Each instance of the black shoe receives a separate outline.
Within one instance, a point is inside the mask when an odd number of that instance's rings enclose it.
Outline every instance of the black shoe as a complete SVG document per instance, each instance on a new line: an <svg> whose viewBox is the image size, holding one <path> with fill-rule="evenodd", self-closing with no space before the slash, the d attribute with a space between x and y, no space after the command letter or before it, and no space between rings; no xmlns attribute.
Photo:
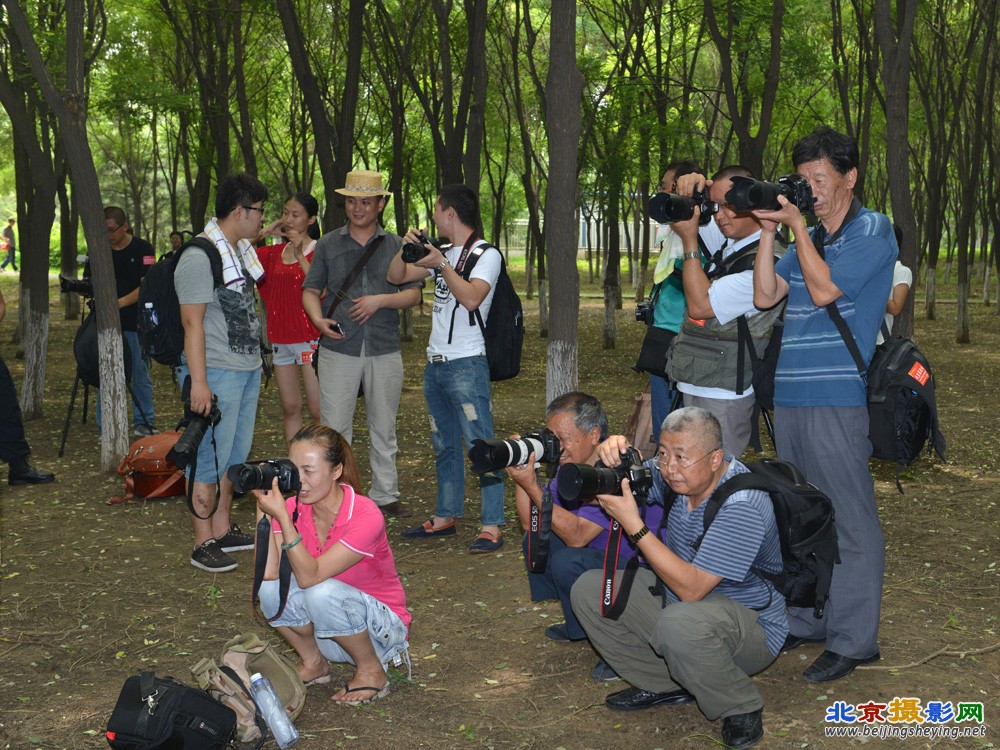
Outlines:
<svg viewBox="0 0 1000 750"><path fill-rule="evenodd" d="M826 649L803 673L803 678L809 683L817 683L835 680L848 675L858 666L880 660L880 654L878 650L871 656L859 659L840 655Z"/></svg>
<svg viewBox="0 0 1000 750"><path fill-rule="evenodd" d="M789 633L784 642L781 648L781 653L787 652L806 644L821 643L825 641L822 639L814 639L792 635L794 634Z"/></svg>
<svg viewBox="0 0 1000 750"><path fill-rule="evenodd" d="M194 549L191 555L190 561L192 565L205 571L219 573L233 571L237 566L237 562L221 549L216 539L210 539Z"/></svg>
<svg viewBox="0 0 1000 750"><path fill-rule="evenodd" d="M379 507L384 516L402 518L413 516L413 511L400 501L395 501Z"/></svg>
<svg viewBox="0 0 1000 750"><path fill-rule="evenodd" d="M220 549L224 552L246 551L254 549L254 537L248 533L243 533L238 525L233 523L225 534L215 539Z"/></svg>
<svg viewBox="0 0 1000 750"><path fill-rule="evenodd" d="M53 473L38 470L28 464L24 464L24 467L16 471L12 467L8 473L8 481L11 486L16 486L30 484L39 484L50 483L54 481L55 477Z"/></svg>
<svg viewBox="0 0 1000 750"><path fill-rule="evenodd" d="M658 693L646 691L635 687L631 687L608 695L605 702L609 709L623 711L634 711L647 709L659 705L681 705L694 702L694 697L684 689Z"/></svg>
<svg viewBox="0 0 1000 750"><path fill-rule="evenodd" d="M723 743L731 748L746 748L755 744L763 737L762 714L762 708L756 711L729 716L723 719L722 737Z"/></svg>

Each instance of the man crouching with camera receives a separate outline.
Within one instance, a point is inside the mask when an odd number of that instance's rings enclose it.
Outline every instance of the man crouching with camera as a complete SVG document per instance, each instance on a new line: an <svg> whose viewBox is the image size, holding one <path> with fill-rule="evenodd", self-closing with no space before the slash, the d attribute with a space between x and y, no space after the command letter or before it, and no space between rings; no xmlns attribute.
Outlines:
<svg viewBox="0 0 1000 750"><path fill-rule="evenodd" d="M596 650L632 686L605 698L610 709L627 711L695 702L709 720L723 718L722 741L732 748L747 748L762 739L762 698L749 677L773 663L787 634L784 599L770 583L757 576L750 568L779 573L783 565L771 501L763 491L737 491L726 500L708 529L704 529L705 504L720 483L749 469L723 451L719 420L702 408L690 407L672 412L663 422L656 457L646 461L654 480L646 503L663 505L667 518L666 527L652 530L643 522L627 478L621 481L621 495L598 494L600 505L618 522L652 570L639 568L624 610L616 621L601 615L603 581L600 571L587 571L574 585L571 596L573 609ZM597 449L602 462L613 466L629 445L623 436L613 436Z"/></svg>
<svg viewBox="0 0 1000 750"><path fill-rule="evenodd" d="M536 479L534 467L536 461L546 463L594 465L598 461L597 447L609 434L608 418L598 399L582 392L570 392L553 400L546 409L546 432L554 449L543 449L544 455L530 454L526 462L506 467L506 472L515 483L515 502L521 524L526 532L523 543L532 601L558 599L561 603L566 622L546 627L545 636L554 641L584 641L587 636L573 612L570 600L572 586L583 572L602 567L612 521L593 498L586 502L570 502L559 496L556 478L544 490ZM550 531L546 549L539 549L537 529L545 492L552 498ZM591 674L599 681L618 679L613 670L601 659ZM619 561L622 565L635 554L634 547L626 543L621 546ZM547 560L537 564L547 550ZM533 565L542 570L532 572Z"/></svg>

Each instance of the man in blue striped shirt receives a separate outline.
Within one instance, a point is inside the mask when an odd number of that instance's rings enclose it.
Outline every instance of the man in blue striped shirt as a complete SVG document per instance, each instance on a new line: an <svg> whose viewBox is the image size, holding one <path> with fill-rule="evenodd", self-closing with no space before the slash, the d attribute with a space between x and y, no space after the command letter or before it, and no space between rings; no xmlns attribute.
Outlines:
<svg viewBox="0 0 1000 750"><path fill-rule="evenodd" d="M754 269L755 306L765 309L788 297L782 346L775 377L775 440L778 457L799 466L808 480L831 498L835 509L841 564L836 566L824 618L816 620L809 609L790 608L788 649L809 641L825 641L825 650L803 673L804 680L816 683L845 677L858 665L879 659L877 639L885 558L883 539L868 461L871 451L865 382L827 307L835 305L856 343L866 367L870 362L889 293L897 248L891 223L886 216L863 207L854 195L859 155L854 139L821 126L794 145L792 159L798 173L808 181L815 199L813 212L820 223L810 233L798 208L779 197L780 211L754 211L764 227ZM795 241L776 265L773 252L775 232L779 223L790 228Z"/></svg>
<svg viewBox="0 0 1000 750"><path fill-rule="evenodd" d="M726 500L706 532L704 528L705 503L720 484L748 468L722 450L722 429L713 414L695 406L673 411L663 422L656 458L646 461L655 479L647 503L663 505L668 521L652 532L643 521L627 479L622 482L622 495L598 495L599 504L618 522L649 567L638 568L626 606L617 620L601 615L604 581L601 570L586 571L572 588L572 607L595 649L631 687L606 697L610 709L627 711L695 702L709 720L723 718L722 739L729 747L746 748L761 740L763 699L749 677L770 665L779 653L787 633L783 596L751 569L779 572L783 566L772 504L766 493L755 490L736 492ZM624 437L614 436L600 446L599 454L604 465L615 465L628 444ZM651 588L663 592L660 596L650 595Z"/></svg>

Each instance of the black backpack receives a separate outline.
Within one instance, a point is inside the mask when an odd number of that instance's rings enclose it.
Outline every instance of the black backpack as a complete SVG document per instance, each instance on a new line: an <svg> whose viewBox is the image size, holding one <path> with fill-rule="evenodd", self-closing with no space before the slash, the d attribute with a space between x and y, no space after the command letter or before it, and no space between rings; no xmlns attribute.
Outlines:
<svg viewBox="0 0 1000 750"><path fill-rule="evenodd" d="M524 322L522 305L506 269L504 260L501 253L501 266L487 319L484 323L479 309L469 313L469 325L478 324L484 336L491 381L499 381L512 378L519 375L524 335ZM461 271L462 276L467 282L474 267L484 252L493 246L486 243L481 243L471 250Z"/></svg>
<svg viewBox="0 0 1000 750"><path fill-rule="evenodd" d="M873 457L894 462L901 466L909 465L916 461L929 438L928 455L933 448L944 461L945 439L939 428L935 394L935 381L928 361L912 340L898 336L891 336L877 347L867 372L870 427L869 435L873 448Z"/></svg>
<svg viewBox="0 0 1000 750"><path fill-rule="evenodd" d="M735 475L718 487L707 502L704 513L704 531L695 544L696 549L725 501L736 492L751 489L766 491L772 502L779 538L784 571L776 574L756 568L751 569L757 576L771 581L790 607L812 607L816 619L821 618L828 598L834 565L840 562L834 510L831 500L820 490L807 482L801 471L789 462L765 459L746 465L750 472Z"/></svg>
<svg viewBox="0 0 1000 750"><path fill-rule="evenodd" d="M180 257L188 248L195 246L205 251L211 264L214 287L222 286L222 259L217 247L209 239L196 236L175 251L165 255L148 270L140 288L138 306L137 333L142 350L159 363L171 366L179 365L184 349L184 332L180 315L180 308L174 284L174 273Z"/></svg>

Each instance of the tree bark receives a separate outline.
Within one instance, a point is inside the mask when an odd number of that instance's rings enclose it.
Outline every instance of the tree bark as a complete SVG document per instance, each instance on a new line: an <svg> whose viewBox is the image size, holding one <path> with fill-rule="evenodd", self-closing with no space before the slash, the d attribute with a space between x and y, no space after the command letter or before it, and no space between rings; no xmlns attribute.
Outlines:
<svg viewBox="0 0 1000 750"><path fill-rule="evenodd" d="M547 114L546 118L550 160L550 185L559 185L560 189L547 191L545 205L548 265L560 283L549 289L552 305L548 345L546 402L578 387L578 359L577 346L579 303L579 279L576 264L576 233L574 225L579 142L582 131L581 100L584 80L576 61L576 3L572 0L552 0L551 9L549 72L546 82Z"/></svg>
<svg viewBox="0 0 1000 750"><path fill-rule="evenodd" d="M2 0L39 87L49 107L57 116L83 220L84 233L89 246L98 324L98 351L102 390L103 426L101 444L101 467L108 472L114 470L128 446L127 418L127 395L122 364L124 356L110 243L105 225L99 184L86 132L86 100L84 94L83 45L84 13L83 0L69 0L66 4L66 91L60 92L53 81L19 3L14 0Z"/></svg>

